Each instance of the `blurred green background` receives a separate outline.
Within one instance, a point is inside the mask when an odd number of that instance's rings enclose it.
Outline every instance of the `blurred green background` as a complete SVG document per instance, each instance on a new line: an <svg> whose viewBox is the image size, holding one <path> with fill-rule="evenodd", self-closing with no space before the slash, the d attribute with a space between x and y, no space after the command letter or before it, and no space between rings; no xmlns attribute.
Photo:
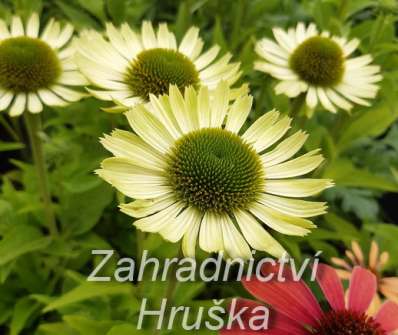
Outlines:
<svg viewBox="0 0 398 335"><path fill-rule="evenodd" d="M41 12L42 24L52 17L72 23L78 31L90 28L101 30L108 20L117 25L125 21L138 30L143 19L156 23L167 22L179 39L192 24L199 27L208 47L215 43L233 54L233 60L240 61L243 73L241 83L248 82L256 103L247 124L274 107L287 114L292 105L287 97L274 95L275 81L266 74L253 71L254 46L257 39L271 35L272 26L290 27L300 21L316 23L321 30L328 30L335 34L360 38L360 52L373 54L376 64L381 65L384 78L379 95L371 108L355 108L350 115L344 112L334 116L320 107L311 119L299 114L294 127L306 128L311 135L305 149L321 148L328 161L314 174L334 179L337 185L322 196L330 203L329 214L317 220L319 228L306 238L291 238L277 236L298 262L318 250L323 250L322 259L327 262L333 256L343 256L344 249L357 239L366 251L374 238L391 256L386 273L398 275L398 220L396 208L398 201L398 54L397 31L398 3L393 0L192 0L0 0L0 17L8 22L14 13L27 18L32 11ZM107 154L98 141L98 137L116 127L129 129L123 115L107 114L99 109L108 105L93 99L87 99L68 107L43 111L44 129L42 133L50 176L51 188L61 234L58 238L50 238L43 223L43 209L38 196L36 176L22 119L11 119L4 113L0 115L0 335L96 335L153 334L153 324L145 323L147 330L139 331L135 328L142 297L148 298L154 307L169 289L167 283L144 281L140 283L87 283L87 276L102 257L91 256L92 249L114 249L118 256L137 257L137 250L148 249L152 256L163 258L177 256L179 246L164 242L157 234L138 238L130 218L118 212L117 204L123 201L110 187L92 173ZM205 283L198 281L193 283L177 284L173 297L175 305L212 307L214 299L247 295L238 283ZM106 272L114 273L116 257L107 266ZM169 334L186 334L177 324ZM199 334L211 334L206 329ZM199 254L199 260L207 255Z"/></svg>

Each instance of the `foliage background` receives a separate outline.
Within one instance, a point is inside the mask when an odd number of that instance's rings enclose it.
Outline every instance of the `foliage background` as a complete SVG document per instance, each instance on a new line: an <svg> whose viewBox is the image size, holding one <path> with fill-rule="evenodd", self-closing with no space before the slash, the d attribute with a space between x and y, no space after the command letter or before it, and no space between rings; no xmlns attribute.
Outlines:
<svg viewBox="0 0 398 335"><path fill-rule="evenodd" d="M72 22L78 30L89 28L102 29L106 20L117 24L126 21L138 29L143 19L169 23L179 39L192 24L198 26L208 46L217 43L242 63L243 81L247 81L255 98L255 106L248 123L274 107L286 113L292 111L292 103L286 97L273 94L274 80L264 74L253 71L255 39L271 35L271 28L276 25L284 27L294 25L299 21L315 21L320 29L361 39L361 52L374 54L376 64L381 65L384 78L379 96L371 108L355 108L350 116L343 112L335 116L319 108L309 121L301 110L295 126L306 128L311 134L306 150L321 146L328 161L314 174L333 178L338 185L323 195L330 204L329 214L317 221L319 228L306 238L280 238L291 254L299 261L316 250L323 250L323 260L328 261L331 256L343 255L344 249L356 238L366 250L373 237L391 256L387 271L391 275L398 275L398 233L396 208L398 197L398 114L397 98L398 88L397 1L390 0L121 0L0 0L0 17L8 21L14 12L27 18L32 11L40 11L45 22L51 17ZM152 255L162 258L177 256L178 246L164 242L156 235L143 236L136 234L130 218L118 212L117 205L124 200L92 173L107 154L98 142L98 137L116 127L128 129L123 116L107 114L99 110L107 104L88 99L66 108L47 110L43 113L45 127L42 134L50 175L52 193L61 232L58 238L50 238L43 224L43 209L39 200L35 170L31 163L25 128L22 119L11 120L5 113L0 114L0 167L1 171L0 196L0 334L75 335L121 335L138 333L135 326L142 297L148 297L153 307L168 293L167 283L144 281L140 283L87 283L85 279L100 259L91 255L91 249L114 249L119 256L136 257L140 249L148 249ZM174 303L193 307L213 305L212 299L246 295L238 283L196 283L178 284L173 295ZM107 273L113 273L116 258L107 268ZM186 333L176 325L171 334ZM153 325L147 323L148 334ZM10 126L14 135L6 131Z"/></svg>

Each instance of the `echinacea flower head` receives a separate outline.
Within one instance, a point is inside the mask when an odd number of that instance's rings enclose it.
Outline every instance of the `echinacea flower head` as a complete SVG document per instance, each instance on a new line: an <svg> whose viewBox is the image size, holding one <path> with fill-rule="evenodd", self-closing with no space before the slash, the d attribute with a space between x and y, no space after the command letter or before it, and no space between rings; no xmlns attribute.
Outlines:
<svg viewBox="0 0 398 335"><path fill-rule="evenodd" d="M283 256L284 249L269 233L265 226L283 234L304 236L315 226L307 217L323 214L326 209L325 203L295 199L315 195L332 185L331 180L293 177L305 175L320 165L324 159L317 150L291 159L302 147L308 136L300 130L277 144L290 128L291 119L274 110L265 114L240 135L241 129L251 109L252 97L244 95L229 103L230 90L227 83L221 82L210 96L207 87L200 87L198 91L191 87L186 88L183 95L177 86L171 86L169 94L158 97L150 95L148 104L137 105L125 114L136 135L130 132L118 130L102 139L102 145L116 156L104 160L97 173L121 192L136 200L120 206L123 212L137 219L134 223L137 228L147 232L159 233L166 239L173 242L183 239L183 250L185 255L194 257L197 238L200 248L208 252L223 252L231 258L251 258L251 248L265 251L277 257Z"/></svg>
<svg viewBox="0 0 398 335"><path fill-rule="evenodd" d="M0 20L0 110L9 109L10 116L18 116L27 110L32 113L38 113L42 111L43 105L56 106L63 106L80 99L85 95L80 92L71 89L67 86L77 86L87 84L86 79L78 72L77 67L72 59L74 49L68 44L73 34L73 28L69 23L62 27L60 23L51 19L40 35L40 23L39 16L35 12L24 25L21 18L16 16L12 18L9 28L3 20Z"/></svg>
<svg viewBox="0 0 398 335"><path fill-rule="evenodd" d="M373 317L366 312L376 292L377 286L376 276L368 270L360 267L355 267L349 286L349 295L346 302L343 286L335 270L328 265L320 264L317 270L316 280L328 304L319 304L325 300L319 300L303 280L298 280L294 277L291 269L287 266L281 269L279 264L272 266L265 265L262 270L264 276L275 275L271 281L262 281L256 277L243 279L243 285L254 297L270 306L270 316L268 329L258 332L265 335L283 335L287 334L302 335L391 335L398 329L398 305L390 301L384 303ZM221 335L248 334L255 334L250 329L250 322L244 319L245 326L236 324L232 328L222 330ZM239 303L241 309L247 306L249 311L254 311L261 304L256 302L242 299ZM278 273L283 273L284 281L279 280ZM252 313L246 312L246 316Z"/></svg>
<svg viewBox="0 0 398 335"><path fill-rule="evenodd" d="M148 102L150 94L157 96L168 93L169 85L175 85L183 92L185 87L191 86L197 89L202 86L207 86L210 90L214 89L221 80L226 81L229 85L233 85L241 75L239 63L229 63L232 56L228 53L217 59L220 49L217 45L202 53L204 43L199 36L199 29L195 27L190 28L182 39L181 43L177 43L175 35L169 31L167 24L160 24L156 32L150 22L146 21L142 24L141 33L136 33L125 23L118 29L108 22L105 37L94 31L83 32L78 44L79 48L78 62L82 71L97 89L88 90L100 100L110 100L129 107L141 103Z"/></svg>
<svg viewBox="0 0 398 335"><path fill-rule="evenodd" d="M360 44L358 39L347 40L343 37L332 36L329 32L319 33L315 25L311 24L307 27L302 23L298 23L297 28L290 28L287 32L280 28L274 28L273 32L276 42L265 37L256 44L256 52L262 59L255 63L255 69L267 73L281 81L275 87L276 94L284 94L292 98L302 94L306 94L306 104L313 110L319 103L327 110L334 113L339 109L351 110L355 104L370 106L369 100L376 97L379 87L375 84L382 79L379 66L371 64L373 59L371 55L351 56Z"/></svg>
<svg viewBox="0 0 398 335"><path fill-rule="evenodd" d="M366 257L361 247L358 242L352 240L352 245L351 250L346 250L347 259L333 258L331 260L333 264L340 268L336 271L341 279L350 279L355 266L361 266L366 268L376 275L378 282L378 292L372 305L373 309L378 307L381 303L381 296L398 303L398 277L383 277L383 271L389 260L389 252L381 252L378 243L372 240L368 256Z"/></svg>

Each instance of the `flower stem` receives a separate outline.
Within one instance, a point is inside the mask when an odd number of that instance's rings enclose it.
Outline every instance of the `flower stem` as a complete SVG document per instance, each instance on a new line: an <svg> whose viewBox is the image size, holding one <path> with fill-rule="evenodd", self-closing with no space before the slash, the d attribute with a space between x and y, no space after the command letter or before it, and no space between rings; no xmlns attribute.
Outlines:
<svg viewBox="0 0 398 335"><path fill-rule="evenodd" d="M290 116L293 118L298 117L302 109L305 102L305 94L300 94L298 97L294 98L291 104Z"/></svg>
<svg viewBox="0 0 398 335"><path fill-rule="evenodd" d="M39 134L42 129L41 119L40 115L36 115L26 112L24 115L32 152L33 158L37 173L39 190L40 192L44 207L45 220L50 233L53 236L58 235L58 230L56 225L56 221L53 209L53 205L51 199L48 182L48 178L43 149L42 142L39 136Z"/></svg>

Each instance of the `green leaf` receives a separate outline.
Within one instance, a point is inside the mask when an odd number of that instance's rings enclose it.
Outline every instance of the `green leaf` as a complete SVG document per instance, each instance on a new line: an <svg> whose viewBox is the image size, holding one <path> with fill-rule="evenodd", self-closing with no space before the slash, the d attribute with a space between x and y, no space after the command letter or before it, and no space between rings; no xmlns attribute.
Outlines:
<svg viewBox="0 0 398 335"><path fill-rule="evenodd" d="M376 137L385 132L388 127L398 119L398 108L394 109L385 104L377 108L372 108L366 111L359 113L357 117L351 118L348 125L342 134L337 145L339 151L345 151L353 141L365 137Z"/></svg>
<svg viewBox="0 0 398 335"><path fill-rule="evenodd" d="M118 24L122 23L125 19L126 15L125 15L127 8L127 4L126 0L106 0L106 7L109 14L113 21L117 24Z"/></svg>
<svg viewBox="0 0 398 335"><path fill-rule="evenodd" d="M10 327L10 335L18 335L22 330L29 319L34 313L34 312L38 310L38 304L33 302L30 298L25 297L17 301L15 305L12 319Z"/></svg>
<svg viewBox="0 0 398 335"><path fill-rule="evenodd" d="M25 254L32 252L36 252L45 249L50 244L51 240L49 237L42 237L41 233L35 228L29 225L17 224L10 228L0 242L0 266L1 266Z"/></svg>
<svg viewBox="0 0 398 335"><path fill-rule="evenodd" d="M327 167L324 173L324 177L333 179L336 185L343 186L354 187L369 188L384 191L394 192L398 192L398 184L395 182L386 178L386 177L377 175L368 170L355 167L352 161L342 158L334 161Z"/></svg>
<svg viewBox="0 0 398 335"><path fill-rule="evenodd" d="M99 297L103 297L109 295L130 294L133 288L128 284L124 284L108 282L84 282L84 283L61 296L50 303L44 308L43 312L46 312L64 307L68 305L80 302L85 300Z"/></svg>
<svg viewBox="0 0 398 335"><path fill-rule="evenodd" d="M68 325L65 323L59 322L56 322L52 323L44 323L39 326L37 335L79 335L79 333L77 332Z"/></svg>
<svg viewBox="0 0 398 335"><path fill-rule="evenodd" d="M107 333L116 322L110 321L102 321L89 319L85 317L76 315L70 316L69 315L64 317L64 319L68 325L72 328L76 330L82 335L106 335Z"/></svg>
<svg viewBox="0 0 398 335"><path fill-rule="evenodd" d="M95 20L93 19L87 14L73 6L69 4L63 0L56 0L55 2L56 4L63 12L74 25L78 30L89 27L98 28L99 28L99 26Z"/></svg>
<svg viewBox="0 0 398 335"><path fill-rule="evenodd" d="M91 181L84 186L80 187L76 187L76 181L68 181L67 186L71 187L74 193L68 194L66 199L64 201L64 205L61 210L61 220L64 226L76 235L84 234L94 227L98 222L106 206L112 201L113 195L113 191L109 186L104 183L100 183L97 187L92 188L98 181L96 177L91 175L92 179L88 177L84 179ZM89 186L91 188L84 192L76 193L74 192L82 191Z"/></svg>
<svg viewBox="0 0 398 335"><path fill-rule="evenodd" d="M89 12L96 17L101 20L106 20L106 18L104 10L104 1L102 0L78 0L80 6L87 10Z"/></svg>
<svg viewBox="0 0 398 335"><path fill-rule="evenodd" d="M128 335L143 334L147 334L150 332L142 330L138 330L136 326L129 324L121 324L123 325L118 325L111 328L111 330L105 335Z"/></svg>
<svg viewBox="0 0 398 335"><path fill-rule="evenodd" d="M25 146L23 143L15 142L8 142L0 141L0 152L9 151L19 150L25 148Z"/></svg>

